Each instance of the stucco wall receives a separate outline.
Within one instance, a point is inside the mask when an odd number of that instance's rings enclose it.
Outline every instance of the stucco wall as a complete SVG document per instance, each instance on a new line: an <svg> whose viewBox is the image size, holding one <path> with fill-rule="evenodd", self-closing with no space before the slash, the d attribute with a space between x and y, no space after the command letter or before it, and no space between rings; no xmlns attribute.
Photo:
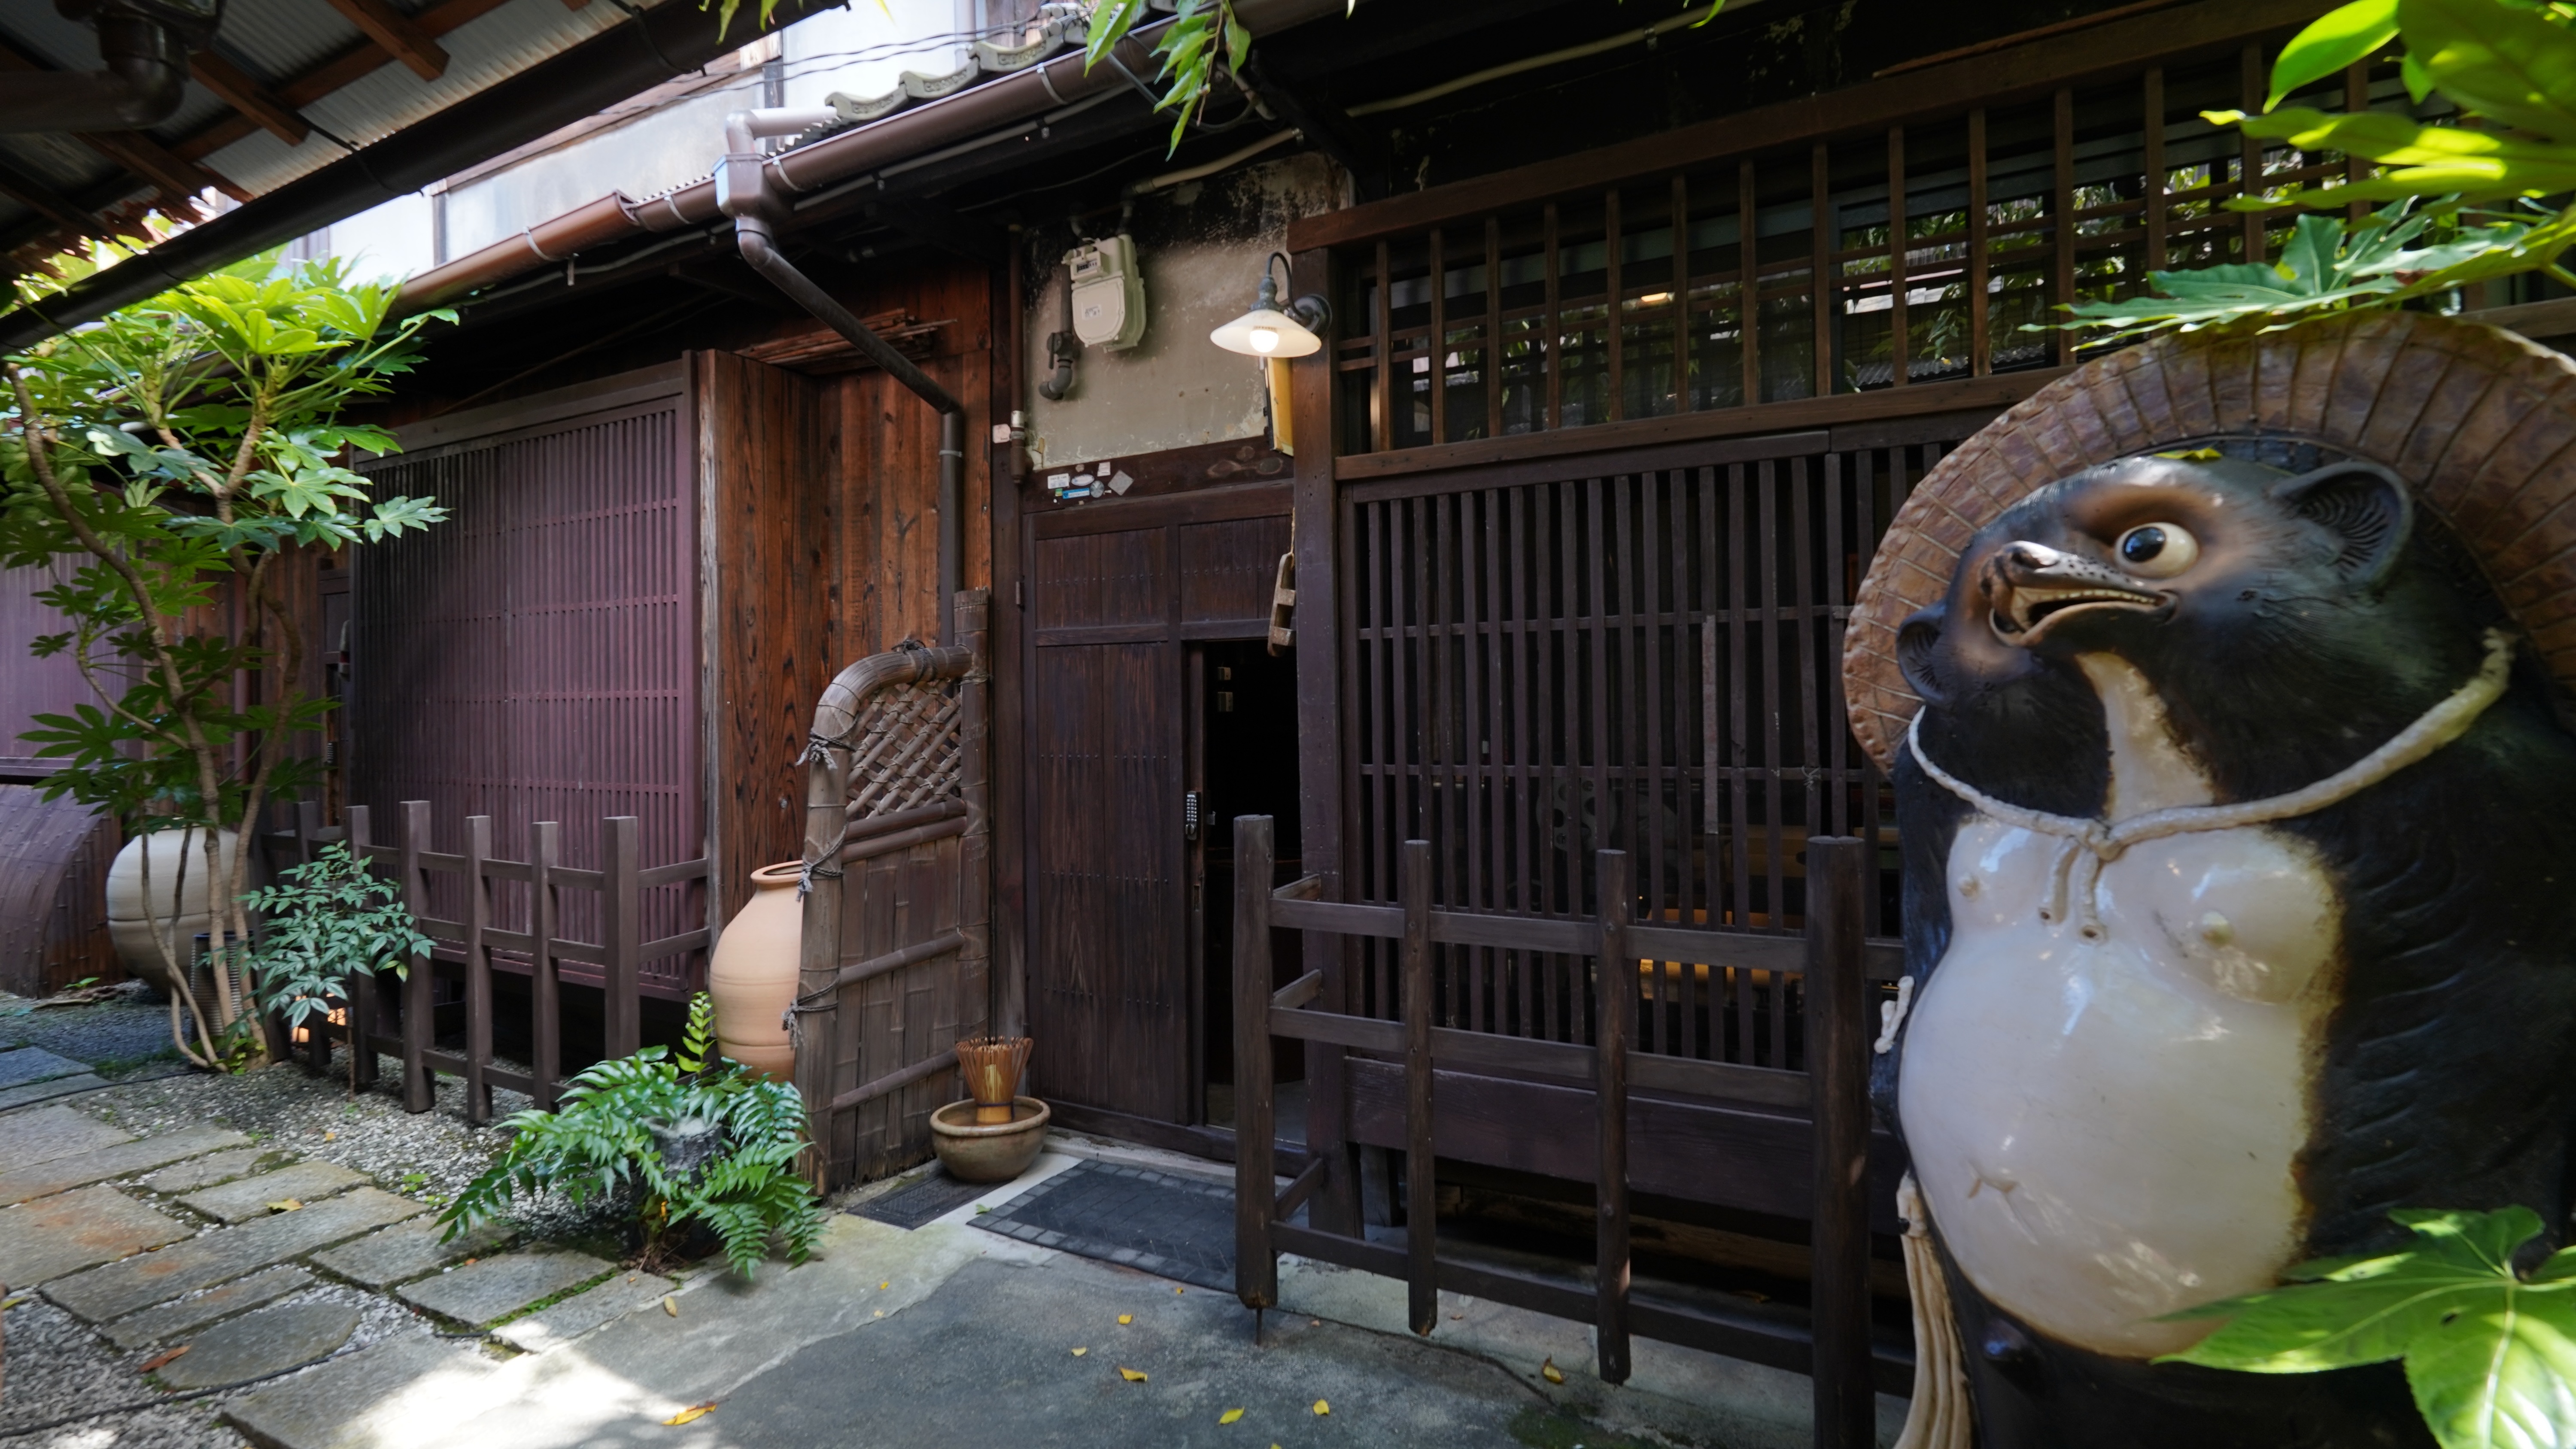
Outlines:
<svg viewBox="0 0 2576 1449"><path fill-rule="evenodd" d="M1064 325L1061 272L1036 290L1023 330L1027 351L1022 372L1033 463L1039 471L1178 447L1262 436L1269 429L1264 372L1258 360L1222 351L1207 340L1210 330L1250 309L1265 257L1282 246L1289 221L1339 204L1339 175L1320 155L1306 154L1251 166L1139 200L1128 227L1140 247L1149 322L1143 342L1124 353L1086 347L1077 359L1075 387L1060 403L1037 396L1036 383L1048 373L1047 334ZM1052 265L1072 243L1070 229L1058 226L1041 234L1041 260ZM1115 213L1085 218L1095 236L1116 230Z"/></svg>

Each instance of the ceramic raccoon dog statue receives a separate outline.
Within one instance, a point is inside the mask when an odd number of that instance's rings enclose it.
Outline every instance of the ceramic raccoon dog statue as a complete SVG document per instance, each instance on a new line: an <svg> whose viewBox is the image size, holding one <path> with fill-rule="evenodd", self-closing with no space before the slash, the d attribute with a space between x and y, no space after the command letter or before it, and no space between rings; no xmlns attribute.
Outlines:
<svg viewBox="0 0 2576 1449"><path fill-rule="evenodd" d="M1924 706L1895 770L1905 854L1906 1009L1878 1066L1877 1103L1906 1141L1957 1312L1980 1442L1991 1449L2254 1449L2430 1444L2394 1364L2322 1376L2256 1376L2149 1363L2209 1331L2162 1315L2266 1287L2291 1263L2396 1244L2390 1209L2533 1207L2564 1241L2576 1092L2576 742L2553 717L2545 674L2513 650L2489 587L2395 476L2363 462L2299 473L2200 454L2113 462L2041 488L1974 537L1942 603L1904 622L1897 656Z"/></svg>

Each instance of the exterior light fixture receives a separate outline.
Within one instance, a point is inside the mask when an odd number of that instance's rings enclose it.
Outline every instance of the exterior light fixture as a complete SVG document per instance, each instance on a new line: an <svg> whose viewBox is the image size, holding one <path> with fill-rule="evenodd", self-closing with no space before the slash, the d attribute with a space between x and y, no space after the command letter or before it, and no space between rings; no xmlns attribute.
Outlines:
<svg viewBox="0 0 2576 1449"><path fill-rule="evenodd" d="M1211 342L1228 351L1261 358L1289 358L1313 354L1323 346L1317 331L1329 324L1330 310L1325 298L1312 294L1301 296L1282 309L1278 285L1267 264L1252 311L1211 331ZM1285 271L1287 259L1275 252L1270 259Z"/></svg>

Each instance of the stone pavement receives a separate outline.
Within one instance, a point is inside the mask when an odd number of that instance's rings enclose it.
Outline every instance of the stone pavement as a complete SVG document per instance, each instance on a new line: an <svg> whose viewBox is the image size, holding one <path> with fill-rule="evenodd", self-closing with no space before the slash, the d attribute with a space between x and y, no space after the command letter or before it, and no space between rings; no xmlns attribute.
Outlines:
<svg viewBox="0 0 2576 1449"><path fill-rule="evenodd" d="M1290 1259L1261 1344L1233 1296L973 1228L976 1218L1089 1159L1190 1181L1224 1182L1212 1165L1062 1136L1033 1172L913 1231L836 1211L815 1259L796 1269L772 1261L750 1283L709 1267L674 1281L492 1232L440 1245L426 1205L378 1179L204 1125L135 1136L76 1103L0 1111L0 1272L10 1272L9 1347L88 1380L70 1400L74 1414L160 1396L189 1412L189 1443L287 1449L559 1449L671 1445L691 1449L806 1449L819 1444L1077 1446L1569 1445L1789 1449L1806 1444L1806 1379L1640 1341L1633 1384L1615 1389L1593 1380L1587 1328L1449 1294L1429 1341L1402 1332L1403 1284ZM14 1359L0 1397L0 1428L38 1427L6 1449L180 1442L120 1437L119 1418L63 1424L65 1395L30 1400L29 1369Z"/></svg>
<svg viewBox="0 0 2576 1449"><path fill-rule="evenodd" d="M623 1314L657 1306L677 1284L578 1253L507 1250L509 1230L491 1227L443 1245L425 1203L389 1190L361 1172L256 1142L241 1133L196 1125L139 1137L82 1106L83 1098L0 1110L0 1285L6 1284L13 1373L0 1386L0 1430L64 1419L62 1385L35 1382L25 1358L40 1348L39 1367L93 1379L70 1413L140 1402L157 1392L214 1391L225 1408L261 1384L305 1365L411 1348L474 1356L469 1329L500 1323L504 1344L556 1347ZM80 1434L56 1442L33 1436L25 1444L118 1442ZM49 1401L41 1413L28 1408L32 1394Z"/></svg>

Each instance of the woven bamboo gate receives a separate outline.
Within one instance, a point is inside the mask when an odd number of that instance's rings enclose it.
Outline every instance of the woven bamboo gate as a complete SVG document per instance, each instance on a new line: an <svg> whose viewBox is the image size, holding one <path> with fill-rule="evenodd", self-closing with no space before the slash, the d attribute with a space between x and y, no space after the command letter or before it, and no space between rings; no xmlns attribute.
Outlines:
<svg viewBox="0 0 2576 1449"><path fill-rule="evenodd" d="M809 750L804 909L798 998L791 1014L798 1086L807 1103L818 1150L810 1171L826 1190L900 1169L930 1156L929 1113L953 1099L954 1042L986 1031L990 1022L988 739L988 590L971 590L955 599L955 646L899 648L858 661L838 675L817 704Z"/></svg>
<svg viewBox="0 0 2576 1449"><path fill-rule="evenodd" d="M1873 981L1895 973L1897 945L1865 938L1868 847L1855 837L1809 837L1805 939L1638 923L1628 854L1604 849L1594 859L1598 916L1572 920L1433 908L1433 846L1417 839L1401 846L1396 905L1327 903L1318 875L1269 890L1273 820L1251 815L1235 821L1238 862L1234 945L1237 1074L1237 1293L1256 1312L1278 1302L1277 1255L1284 1251L1407 1280L1411 1327L1432 1333L1442 1288L1595 1325L1600 1377L1615 1384L1626 1380L1634 1334L1813 1375L1820 1449L1859 1449L1874 1442L1872 1393L1909 1391L1911 1353L1872 1341L1869 1275L1871 1217L1867 1101ZM1808 1117L1812 1308L1724 1310L1633 1294L1630 1283L1631 1123L1654 1104L1630 1098L1632 1089ZM1479 1078L1513 1075L1591 1089L1589 1123L1522 1122L1523 1133L1590 1134L1597 1150L1578 1168L1596 1191L1598 1268L1590 1285L1437 1257L1435 1159L1527 1167L1469 1120ZM1400 1071L1408 1237L1402 1248L1289 1221L1327 1179L1331 1159L1318 1153L1284 1192L1276 1190L1271 1073L1274 1036L1338 1046ZM1651 980L1675 963L1799 977L1806 1029L1806 1071L1632 1051L1632 1039L1655 1002ZM1591 1041L1554 1041L1435 1026L1435 944L1556 952L1590 959ZM1274 927L1392 944L1399 1004L1393 1020L1348 1012L1324 970L1271 990L1271 933Z"/></svg>
<svg viewBox="0 0 2576 1449"><path fill-rule="evenodd" d="M294 804L292 827L266 835L273 867L310 861L319 846L344 840L391 878L424 934L437 943L434 960L456 964L462 977L465 1038L461 1051L438 1048L432 959L415 959L403 980L358 975L336 1022L315 1021L301 1048L315 1070L328 1070L332 1042L366 1041L355 1065L360 1085L375 1081L377 1052L401 1059L405 1110L427 1112L434 1105L434 1073L464 1080L467 1120L478 1126L491 1120L494 1087L522 1091L541 1109L553 1110L564 1082L561 992L566 983L603 992L604 1056L630 1055L640 1046L642 996L682 994L702 972L710 932L702 925L650 940L642 938L647 920L674 912L647 912L648 893L704 883L708 866L703 858L642 867L639 818L615 815L598 822L600 866L586 869L564 863L560 822L532 822L524 860L497 856L491 816L467 817L462 851L433 851L429 802L402 801L393 843L374 842L368 807L347 806L340 826L324 826L317 801ZM498 1063L493 1048L495 970L529 977L531 1061L526 1071ZM568 916L590 922L597 939L568 936ZM454 901L455 916L432 915L433 897ZM271 1042L286 1045L285 1035L272 1024Z"/></svg>

